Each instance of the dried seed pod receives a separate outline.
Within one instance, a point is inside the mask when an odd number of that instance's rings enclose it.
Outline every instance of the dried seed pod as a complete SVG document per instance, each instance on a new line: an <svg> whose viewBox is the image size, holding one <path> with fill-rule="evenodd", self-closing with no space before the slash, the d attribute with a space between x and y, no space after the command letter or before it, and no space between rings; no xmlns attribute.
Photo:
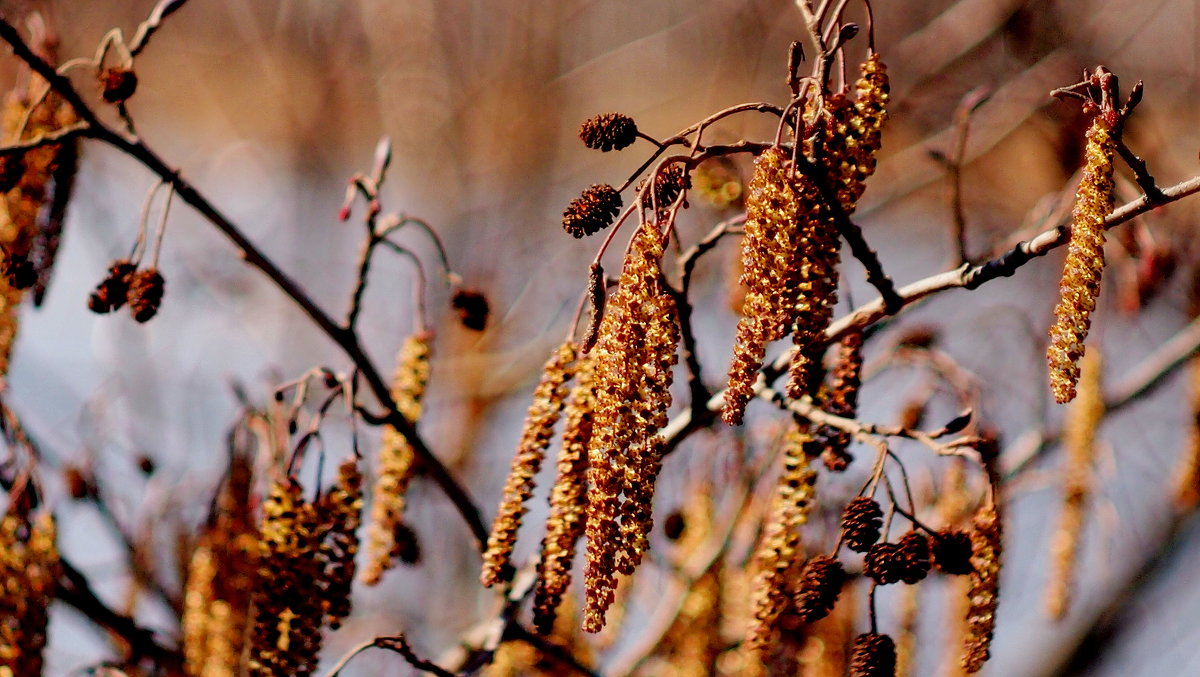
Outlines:
<svg viewBox="0 0 1200 677"><path fill-rule="evenodd" d="M541 379L535 390L525 421L525 427L504 488L503 497L496 517L493 521L483 558L483 566L480 579L485 588L511 580L513 569L510 560L527 502L532 496L536 477L568 394L567 383L573 375L576 350L574 343L569 341L556 348L544 366Z"/></svg>
<svg viewBox="0 0 1200 677"><path fill-rule="evenodd" d="M898 542L902 559L902 565L901 580L908 584L915 584L926 577L931 567L931 551L929 539L923 532L912 530L903 536Z"/></svg>
<svg viewBox="0 0 1200 677"><path fill-rule="evenodd" d="M1078 386L1078 396L1068 407L1063 428L1064 465L1063 470L1063 501L1059 524L1051 546L1053 565L1045 598L1047 615L1053 619L1060 619L1066 614L1081 539L1085 526L1087 504L1091 491L1095 446L1095 434L1103 419L1105 412L1101 382L1102 363L1099 354L1094 347L1083 359L1081 365L1082 374Z"/></svg>
<svg viewBox="0 0 1200 677"><path fill-rule="evenodd" d="M145 323L154 317L159 310L165 289L165 280L155 267L142 270L134 272L129 279L129 285L126 300L129 305L132 316L138 323Z"/></svg>
<svg viewBox="0 0 1200 677"><path fill-rule="evenodd" d="M393 547L391 553L393 558L407 565L414 566L420 564L422 557L422 551L419 538L415 531L408 525L404 523L398 523L395 527L393 538Z"/></svg>
<svg viewBox="0 0 1200 677"><path fill-rule="evenodd" d="M100 314L107 313L120 308L125 304L129 291L131 279L136 269L135 265L127 260L116 260L111 263L107 275L99 284L89 298L88 306L91 311Z"/></svg>
<svg viewBox="0 0 1200 677"><path fill-rule="evenodd" d="M659 210L665 210L671 207L681 193L691 187L690 175L684 164L676 163L664 167L654 176L654 188L652 197L646 198L646 206L649 207L651 198L656 203ZM640 194L646 185L645 179L636 186L636 191Z"/></svg>
<svg viewBox="0 0 1200 677"><path fill-rule="evenodd" d="M963 670L968 673L978 672L990 656L990 646L995 626L995 616L998 605L999 581L1002 553L1002 525L995 504L989 504L979 509L974 519L974 531L971 537L973 552L971 559L973 571L970 577L969 604L966 617L967 627L963 657L961 663Z"/></svg>
<svg viewBox="0 0 1200 677"><path fill-rule="evenodd" d="M895 644L887 634L865 633L855 638L851 652L850 677L895 677L897 660Z"/></svg>
<svg viewBox="0 0 1200 677"><path fill-rule="evenodd" d="M1060 298L1055 310L1056 321L1050 330L1050 341L1047 353L1051 387L1057 403L1066 403L1074 398L1080 373L1078 360L1084 355L1084 344L1090 325L1090 315L1095 308L1100 289L1101 275L1105 264L1104 251L1105 235L1104 222L1113 207L1113 159L1116 152L1116 141L1112 127L1105 115L1096 115L1088 132L1085 151L1086 163L1076 197L1070 229L1070 240L1060 287Z"/></svg>
<svg viewBox="0 0 1200 677"><path fill-rule="evenodd" d="M971 558L972 552L971 537L967 532L959 530L942 530L933 535L931 553L934 566L943 573L954 575L966 575L972 573Z"/></svg>
<svg viewBox="0 0 1200 677"><path fill-rule="evenodd" d="M826 617L835 605L842 587L846 580L846 574L841 564L837 559L827 556L817 556L807 562L801 575L800 587L793 599L796 612L802 622L811 623Z"/></svg>
<svg viewBox="0 0 1200 677"><path fill-rule="evenodd" d="M458 312L461 323L467 328L476 331L481 331L485 329L490 312L490 305L488 299L482 292L472 289L458 289L451 298L451 305Z"/></svg>
<svg viewBox="0 0 1200 677"><path fill-rule="evenodd" d="M870 546L864 559L864 574L874 580L880 585L887 585L901 581L907 571L906 560L901 545L897 543L885 542L880 542Z"/></svg>
<svg viewBox="0 0 1200 677"><path fill-rule="evenodd" d="M585 190L579 197L572 200L563 214L562 224L565 231L577 239L603 230L611 225L619 214L623 203L620 194L613 186L606 184L596 184Z"/></svg>
<svg viewBox="0 0 1200 677"><path fill-rule="evenodd" d="M606 113L590 118L582 123L579 130L579 137L588 148L606 152L612 150L620 150L633 144L637 137L638 131L635 121L629 116L619 113Z"/></svg>
<svg viewBox="0 0 1200 677"><path fill-rule="evenodd" d="M588 448L593 428L593 411L595 404L593 384L594 362L591 355L582 356L577 365L576 381L565 407L565 423L560 452L557 461L557 476L549 498L550 508L538 566L538 578L534 592L534 623L540 633L549 634L555 623L558 608L569 585L576 544L584 533L587 505Z"/></svg>
<svg viewBox="0 0 1200 677"><path fill-rule="evenodd" d="M755 552L754 563L756 571L751 602L754 615L746 639L748 648L761 651L765 648L778 618L788 604L787 578L797 564L798 552L801 540L799 530L807 521L814 502L816 474L811 468L805 445L810 439L806 428L794 423L785 436L783 457L785 468L778 481L771 509Z"/></svg>
<svg viewBox="0 0 1200 677"><path fill-rule="evenodd" d="M663 244L661 234L653 223L643 222L635 234L623 266L620 282L601 324L598 341L591 354L595 362L595 404L592 435L589 444L587 533L588 537L585 579L584 629L595 633L603 627L605 614L614 597L618 562L626 570L636 565L644 551L660 447L657 431L667 424L666 412L671 402L672 367L676 364L679 335L674 299L662 286L660 264ZM635 476L645 483L631 488L628 481Z"/></svg>
<svg viewBox="0 0 1200 677"><path fill-rule="evenodd" d="M371 522L368 529L367 562L359 576L366 585L375 585L380 581L384 572L393 566L397 553L397 528L402 524L407 501L407 491L417 472L415 453L405 436L392 426L384 425L382 432L371 510ZM420 419L425 391L430 371L430 344L433 336L428 333L418 333L407 338L398 353L391 394L399 412L414 424Z"/></svg>
<svg viewBox="0 0 1200 677"><path fill-rule="evenodd" d="M879 540L883 516L882 510L878 502L871 498L863 496L853 499L847 506L843 514L842 523L842 529L843 539L848 548L856 552L865 552Z"/></svg>
<svg viewBox="0 0 1200 677"><path fill-rule="evenodd" d="M138 78L133 70L120 67L110 67L104 69L99 76L102 100L111 104L125 103L135 93L138 83Z"/></svg>

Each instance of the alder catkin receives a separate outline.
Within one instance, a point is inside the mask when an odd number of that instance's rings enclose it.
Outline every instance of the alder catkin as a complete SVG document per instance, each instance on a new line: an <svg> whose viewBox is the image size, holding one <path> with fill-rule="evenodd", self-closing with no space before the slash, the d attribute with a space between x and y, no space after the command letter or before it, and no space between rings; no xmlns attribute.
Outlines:
<svg viewBox="0 0 1200 677"><path fill-rule="evenodd" d="M593 387L593 360L590 354L578 359L575 383L565 407L565 422L560 452L557 461L557 476L549 498L550 508L538 566L538 579L535 587L533 609L535 625L540 633L549 634L554 626L558 608L569 585L576 544L584 533L587 504L588 447L592 433L595 401Z"/></svg>
<svg viewBox="0 0 1200 677"><path fill-rule="evenodd" d="M367 561L361 573L362 583L375 586L381 580L383 573L392 567L399 554L401 544L397 537L398 530L402 527L408 488L417 471L415 452L406 437L391 425L384 425L382 431L376 478L373 489L370 524L368 528ZM397 356L397 365L391 393L399 412L414 425L421 416L425 391L429 379L431 334L424 332L407 337Z"/></svg>
<svg viewBox="0 0 1200 677"><path fill-rule="evenodd" d="M535 390L525 421L523 433L504 488L502 501L492 525L483 557L483 565L480 580L486 588L512 579L511 557L523 516L527 509L524 504L532 497L536 477L568 394L567 383L573 374L577 348L571 341L558 346L544 366L541 379Z"/></svg>
<svg viewBox="0 0 1200 677"><path fill-rule="evenodd" d="M595 404L592 435L588 447L588 497L585 583L584 630L597 633L603 626L606 611L615 597L617 563L627 570L636 564L644 550L660 450L657 432L666 425L673 368L676 363L679 334L674 298L663 288L660 266L664 243L655 224L644 221L635 234L624 263L618 289L609 301L593 352ZM644 479L643 486L629 487L630 478Z"/></svg>
<svg viewBox="0 0 1200 677"><path fill-rule="evenodd" d="M356 558L359 548L358 530L361 524L363 503L362 476L356 459L351 458L340 464L335 485L320 497L316 507L319 521L324 535L317 554L322 572L320 582L325 624L336 630L351 611L351 590L356 571Z"/></svg>
<svg viewBox="0 0 1200 677"><path fill-rule="evenodd" d="M0 674L39 676L43 672L43 653L47 639L48 609L56 594L60 570L59 556L56 545L56 524L50 512L43 512L30 519L28 514L13 510L14 498L7 514L0 518L0 582L0 649Z"/></svg>
<svg viewBox="0 0 1200 677"><path fill-rule="evenodd" d="M250 677L281 677L285 675L311 676L316 667L321 644L321 629L326 611L322 596L315 592L324 575L319 553L321 520L314 505L303 498L301 486L293 479L286 478L273 484L263 506L263 515L260 525L258 582L253 596L254 618L248 663Z"/></svg>
<svg viewBox="0 0 1200 677"><path fill-rule="evenodd" d="M966 673L977 673L990 656L990 646L995 627L995 617L999 600L999 579L1002 555L1002 525L995 504L986 504L975 514L971 563L973 568L968 592L967 627L961 666Z"/></svg>
<svg viewBox="0 0 1200 677"><path fill-rule="evenodd" d="M783 338L790 326L792 306L782 295L786 277L794 255L791 245L800 207L789 173L787 155L782 148L770 148L756 159L754 173L747 187L746 220L741 244L743 268L740 283L746 289L725 396L723 419L729 426L741 423L769 342Z"/></svg>
<svg viewBox="0 0 1200 677"><path fill-rule="evenodd" d="M785 435L783 453L784 471L779 477L771 510L762 531L754 556L755 576L751 601L753 614L746 640L748 648L760 650L765 648L772 633L776 620L788 604L787 577L803 556L799 551L801 540L799 528L806 523L814 502L816 474L811 468L805 446L810 439L806 427L793 422Z"/></svg>
<svg viewBox="0 0 1200 677"><path fill-rule="evenodd" d="M183 649L186 673L195 677L238 677L241 673L242 656L250 620L252 595L257 586L259 541L257 527L252 521L250 493L253 473L249 458L235 454L213 505L213 509L191 555L184 587L184 609L181 621Z"/></svg>
<svg viewBox="0 0 1200 677"><path fill-rule="evenodd" d="M1084 344L1100 290L1101 276L1105 264L1104 245L1106 237L1104 223L1113 206L1113 159L1116 152L1116 140L1111 126L1104 115L1096 115L1086 136L1085 165L1073 208L1068 249L1059 290L1060 297L1055 310L1055 322L1049 333L1050 340L1047 352L1051 389L1057 403L1067 403L1076 396L1076 384L1080 375L1079 361L1085 350Z"/></svg>
<svg viewBox="0 0 1200 677"><path fill-rule="evenodd" d="M1053 619L1060 619L1066 614L1083 531L1085 527L1086 508L1091 488L1095 450L1095 433L1103 418L1105 411L1100 377L1102 365L1099 353L1093 347L1081 361L1081 376L1078 385L1078 396L1068 407L1063 429L1064 464L1063 469L1063 501L1058 528L1052 540L1052 568L1045 598L1047 615Z"/></svg>

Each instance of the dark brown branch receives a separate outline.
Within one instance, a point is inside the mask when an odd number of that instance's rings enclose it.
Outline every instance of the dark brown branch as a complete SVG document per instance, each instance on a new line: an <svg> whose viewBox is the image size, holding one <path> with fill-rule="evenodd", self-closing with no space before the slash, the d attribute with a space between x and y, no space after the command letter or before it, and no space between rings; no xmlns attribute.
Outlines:
<svg viewBox="0 0 1200 677"><path fill-rule="evenodd" d="M132 662L144 657L150 659L172 672L182 669L182 656L178 651L166 648L156 642L153 631L138 626L134 620L111 609L101 601L91 588L85 576L64 558L60 559L63 574L58 587L57 598L80 612L101 627L119 636L129 644Z"/></svg>
<svg viewBox="0 0 1200 677"><path fill-rule="evenodd" d="M431 451L410 421L397 411L386 382L364 351L356 333L338 324L310 298L301 286L279 268L243 234L239 228L205 198L200 192L139 139L128 137L104 124L84 101L68 79L58 74L52 66L35 54L4 15L0 14L0 37L12 47L14 54L45 79L75 110L81 120L89 125L89 136L104 142L134 158L164 181L173 186L179 198L194 208L236 246L247 263L261 271L303 311L319 329L339 346L359 369L375 397L389 410L387 422L408 439L425 472L451 501L469 527L481 553L486 545L488 530L475 503L467 491Z"/></svg>

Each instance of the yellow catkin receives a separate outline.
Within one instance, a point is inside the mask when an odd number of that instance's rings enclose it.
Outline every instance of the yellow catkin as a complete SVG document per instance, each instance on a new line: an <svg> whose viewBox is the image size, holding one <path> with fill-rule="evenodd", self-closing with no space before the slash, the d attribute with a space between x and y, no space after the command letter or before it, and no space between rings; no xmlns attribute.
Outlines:
<svg viewBox="0 0 1200 677"><path fill-rule="evenodd" d="M573 374L577 348L572 341L557 347L544 367L541 379L535 390L525 421L525 427L504 488L502 501L492 525L483 559L480 581L486 588L512 579L511 557L523 516L527 509L525 505L532 495L536 479L568 393L567 383Z"/></svg>
<svg viewBox="0 0 1200 677"><path fill-rule="evenodd" d="M36 677L42 674L48 617L47 612L57 587L60 566L56 544L56 526L51 513L40 513L33 520L10 511L0 519L0 620L0 673L8 669L9 674Z"/></svg>
<svg viewBox="0 0 1200 677"><path fill-rule="evenodd" d="M660 259L663 252L660 232L651 222L640 224L624 263L618 288L608 303L595 348L595 405L592 436L589 444L588 497L584 629L594 633L603 628L606 611L614 599L617 568L628 571L639 562L646 545L645 534L650 525L650 510L662 443L656 432L666 425L671 398L672 367L676 364L679 335L674 302L661 283ZM628 484L634 479L641 483L634 488Z"/></svg>
<svg viewBox="0 0 1200 677"><path fill-rule="evenodd" d="M1053 565L1045 598L1047 615L1054 619L1060 619L1066 614L1082 533L1085 527L1086 507L1091 488L1094 458L1095 434L1105 413L1101 383L1101 358L1094 347L1082 360L1078 396L1068 408L1063 431L1064 464L1063 469L1063 505L1058 528L1052 543Z"/></svg>
<svg viewBox="0 0 1200 677"><path fill-rule="evenodd" d="M746 289L725 396L723 419L730 425L741 424L748 401L753 397L753 385L764 357L767 344L785 336L790 325L791 306L782 295L786 276L794 256L793 242L800 206L789 173L787 153L781 148L772 148L763 152L756 161L754 173L747 187L745 228L741 246L743 267L740 283Z"/></svg>
<svg viewBox="0 0 1200 677"><path fill-rule="evenodd" d="M368 528L367 560L361 574L362 583L369 585L378 584L387 570L394 566L397 547L396 530L402 526L408 488L417 471L415 454L407 439L392 426L385 425L383 429L377 467L377 477L373 487L371 522ZM409 337L400 349L391 394L396 403L398 411L415 424L422 414L424 396L430 373L430 344L432 337L429 333L420 333Z"/></svg>
<svg viewBox="0 0 1200 677"><path fill-rule="evenodd" d="M321 581L323 573L318 555L320 522L314 505L304 499L300 485L290 478L274 483L264 503L259 545L259 580L253 597L254 620L248 665L250 677L282 677L286 675L310 676L316 668L321 642L321 627L326 611L315 586Z"/></svg>
<svg viewBox="0 0 1200 677"><path fill-rule="evenodd" d="M813 377L820 372L820 363L826 344L824 333L832 318L837 299L840 257L840 244L835 224L816 187L808 177L796 176L796 192L804 208L804 215L792 239L793 260L789 262L785 277L786 297L792 305L792 313L788 316L796 349L793 353L787 390L790 397L798 398L811 393L815 385Z"/></svg>
<svg viewBox="0 0 1200 677"><path fill-rule="evenodd" d="M785 435L783 453L784 471L779 478L773 504L756 549L754 567L756 572L752 595L753 615L746 638L746 645L752 649L761 650L767 645L775 628L776 620L786 607L789 599L788 574L802 562L800 527L806 523L813 504L816 473L811 468L805 447L811 439L806 428L795 422Z"/></svg>
<svg viewBox="0 0 1200 677"><path fill-rule="evenodd" d="M555 622L558 608L569 586L576 545L584 533L587 504L587 451L592 433L595 401L593 386L594 362L590 353L578 361L575 383L565 407L565 423L561 447L557 462L557 476L549 498L550 508L538 566L538 578L534 592L534 622L540 633L548 635Z"/></svg>
<svg viewBox="0 0 1200 677"><path fill-rule="evenodd" d="M995 627L995 617L999 600L999 581L1002 553L1002 524L995 504L988 504L981 508L974 517L974 530L972 534L972 553L971 562L974 570L970 576L970 587L968 593L967 628L961 664L964 671L971 674L979 671L990 656L990 646Z"/></svg>
<svg viewBox="0 0 1200 677"><path fill-rule="evenodd" d="M181 623L185 671L191 677L236 677L241 674L242 655L250 619L251 596L257 584L258 533L251 517L251 499L252 470L248 457L237 455L231 461L230 468L214 503L213 512L198 539L190 558L184 588L184 609Z"/></svg>
<svg viewBox="0 0 1200 677"><path fill-rule="evenodd" d="M1047 355L1051 388L1057 403L1066 403L1074 398L1080 373L1079 362L1085 351L1084 344L1100 290L1101 276L1104 267L1105 219L1113 209L1113 160L1116 150L1116 141L1111 127L1103 115L1096 115L1086 136L1085 166L1073 209L1068 250L1059 289L1060 297L1055 310L1056 320L1049 333L1050 340Z"/></svg>
<svg viewBox="0 0 1200 677"><path fill-rule="evenodd" d="M1195 509L1200 503L1200 358L1192 358L1188 366L1191 376L1191 423L1183 458L1175 474L1174 498L1177 511L1184 512Z"/></svg>

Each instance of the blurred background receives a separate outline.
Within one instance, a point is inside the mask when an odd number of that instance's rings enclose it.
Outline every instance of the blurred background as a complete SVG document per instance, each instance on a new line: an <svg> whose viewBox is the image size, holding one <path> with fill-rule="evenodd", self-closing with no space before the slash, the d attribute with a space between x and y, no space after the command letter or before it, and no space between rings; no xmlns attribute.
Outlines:
<svg viewBox="0 0 1200 677"><path fill-rule="evenodd" d="M489 517L497 502L536 371L565 333L598 243L571 239L558 226L565 204L593 182L619 185L652 149L645 141L617 154L588 151L575 136L582 119L618 110L661 139L718 110L747 100L785 103L788 44L805 33L794 4L777 0L507 1L192 1L169 19L135 64L141 87L128 105L144 140L193 182L323 306L339 314L352 285L362 226L336 219L349 175L368 170L379 137L390 137L395 157L383 194L384 210L422 217L444 237L454 269L490 297L495 316L482 335L454 323L444 286L430 286L437 331L430 403L421 427L435 452L460 476ZM317 364L345 370L346 360L216 232L178 201L172 211L161 263L168 291L159 317L147 325L86 312L84 301L110 262L130 248L151 176L133 161L97 144L86 144L56 275L45 305L24 315L5 397L44 447L50 467L88 466L106 483L117 519L136 535L163 520L198 524L226 461L225 438L238 410L233 383L263 403L275 386ZM876 3L876 45L892 73L892 112L879 168L857 216L892 277L902 285L954 266L947 171L933 153L952 154L955 111L970 91L991 93L971 120L962 176L969 255L982 258L1046 227L1071 195L1087 122L1076 104L1052 101L1049 90L1079 81L1082 68L1105 64L1128 86L1143 79L1146 98L1128 126L1127 139L1165 186L1199 173L1200 9L1191 0L926 1ZM1200 675L1200 529L1192 518L1163 546L1170 485L1191 425L1186 378L1173 377L1152 394L1108 418L1075 606L1065 621L1051 622L1041 613L1059 496L1054 449L1012 488L998 633L987 675ZM1062 263L1055 253L975 292L952 291L906 313L868 345L868 356L883 356L899 334L923 326L981 383L981 415L1010 442L1031 429L1057 429L1062 411L1049 404L1042 356ZM436 489L419 483L409 509L425 549L423 566L393 571L378 590L356 596L356 613L326 641L329 661L374 635L405 631L425 655L436 656L488 613L494 600L477 585L478 561L466 529ZM1184 200L1121 229L1109 249L1110 266L1091 340L1108 356L1105 374L1114 383L1192 318L1196 201ZM61 547L113 606L121 607L129 586L124 552L94 509L61 501ZM413 324L411 265L383 255L373 270L362 325L367 350L384 370ZM724 375L735 321L727 300L736 247L730 242L701 264L696 300L702 359L710 387ZM152 0L107 0L40 4L60 34L60 59L90 55L110 27L131 34L154 6ZM108 641L70 610L55 608L47 675L66 675L109 656ZM686 483L731 443L728 431L698 434L665 463L659 515L681 504ZM867 382L861 399L863 419L893 423L924 383L915 371L898 368ZM939 610L923 618L915 675L944 674ZM772 120L750 112L719 124L709 140L770 139ZM695 200L679 231L687 244L733 212ZM397 657L381 652L356 658L344 675L397 674ZM843 306L875 298L854 261L845 264ZM173 634L165 610L147 596L132 607L141 622ZM829 478L830 501L848 499L865 470L853 467L850 476ZM326 443L333 459L349 450L349 426L333 419ZM516 552L533 553L540 535L536 508ZM432 268L434 250L415 230L403 238ZM928 421L953 414L952 401L932 395ZM1126 172L1118 183L1119 203L1139 195ZM158 466L148 479L135 466L142 454ZM621 640L598 663L620 662ZM924 449L898 449L927 465ZM6 15L28 5L4 0Z"/></svg>

